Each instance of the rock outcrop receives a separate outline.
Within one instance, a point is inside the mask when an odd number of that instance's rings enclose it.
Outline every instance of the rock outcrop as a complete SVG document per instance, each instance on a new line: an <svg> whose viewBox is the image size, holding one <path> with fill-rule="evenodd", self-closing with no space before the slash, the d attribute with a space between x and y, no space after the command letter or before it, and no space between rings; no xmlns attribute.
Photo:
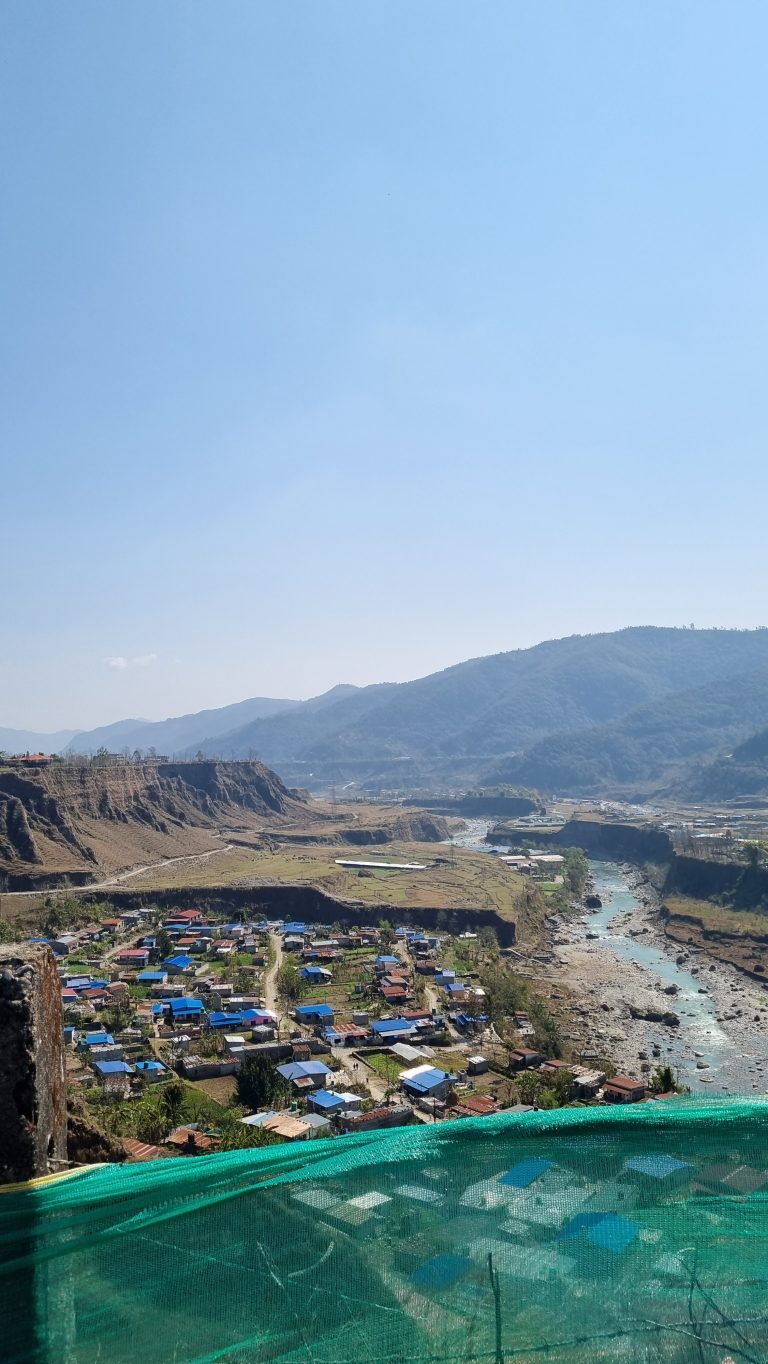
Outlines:
<svg viewBox="0 0 768 1364"><path fill-rule="evenodd" d="M0 886L20 887L19 878L39 872L92 880L97 871L210 848L216 831L239 824L278 823L307 817L306 800L294 792L290 792L274 772L257 762L82 762L53 763L39 770L21 771L15 766L0 767Z"/></svg>

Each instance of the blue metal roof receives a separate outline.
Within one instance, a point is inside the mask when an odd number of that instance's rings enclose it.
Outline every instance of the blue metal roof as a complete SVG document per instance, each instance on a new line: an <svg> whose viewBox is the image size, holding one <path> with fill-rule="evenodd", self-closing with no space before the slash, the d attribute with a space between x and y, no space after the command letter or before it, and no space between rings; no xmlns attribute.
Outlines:
<svg viewBox="0 0 768 1364"><path fill-rule="evenodd" d="M135 1069L123 1060L94 1061L94 1068L100 1075L123 1074L133 1074Z"/></svg>
<svg viewBox="0 0 768 1364"><path fill-rule="evenodd" d="M283 925L282 931L284 935L288 935L292 934L299 935L303 935L306 931L306 925L301 922L290 922Z"/></svg>
<svg viewBox="0 0 768 1364"><path fill-rule="evenodd" d="M138 983L165 983L167 973L159 970L146 970L139 973L138 978Z"/></svg>
<svg viewBox="0 0 768 1364"><path fill-rule="evenodd" d="M204 1005L202 1001L196 998L188 997L182 998L173 998L167 1001L172 1013L200 1013L204 1012Z"/></svg>
<svg viewBox="0 0 768 1364"><path fill-rule="evenodd" d="M166 1067L158 1060L140 1060L135 1063L137 1071L165 1071Z"/></svg>
<svg viewBox="0 0 768 1364"><path fill-rule="evenodd" d="M316 1004L301 1006L296 1009L297 1016L309 1018L314 1017L324 1018L325 1017L333 1017L334 1011L331 1006L325 1003Z"/></svg>
<svg viewBox="0 0 768 1364"><path fill-rule="evenodd" d="M174 966L180 969L185 969L193 964L193 959L185 954L179 954L167 959L163 966Z"/></svg>
<svg viewBox="0 0 768 1364"><path fill-rule="evenodd" d="M385 1019L376 1020L371 1023L371 1028L374 1033L381 1034L392 1033L406 1031L413 1031L415 1027L415 1022L401 1018Z"/></svg>
<svg viewBox="0 0 768 1364"><path fill-rule="evenodd" d="M309 1101L315 1106L327 1110L344 1107L344 1100L338 1095L326 1090L321 1089L314 1092Z"/></svg>
<svg viewBox="0 0 768 1364"><path fill-rule="evenodd" d="M403 1080L403 1085L418 1092L423 1092L427 1093L443 1084L448 1077L445 1072L436 1068L432 1068L421 1073L417 1076Z"/></svg>
<svg viewBox="0 0 768 1364"><path fill-rule="evenodd" d="M114 1045L114 1039L112 1035L105 1031L86 1032L84 1040L86 1046L110 1045Z"/></svg>
<svg viewBox="0 0 768 1364"><path fill-rule="evenodd" d="M313 1076L331 1074L330 1069L321 1062L315 1061L289 1063L277 1067L277 1073L287 1080L294 1080Z"/></svg>
<svg viewBox="0 0 768 1364"><path fill-rule="evenodd" d="M503 1175L500 1181L502 1185L525 1189L542 1175L545 1171L553 1166L553 1162L545 1159L533 1158L519 1162Z"/></svg>

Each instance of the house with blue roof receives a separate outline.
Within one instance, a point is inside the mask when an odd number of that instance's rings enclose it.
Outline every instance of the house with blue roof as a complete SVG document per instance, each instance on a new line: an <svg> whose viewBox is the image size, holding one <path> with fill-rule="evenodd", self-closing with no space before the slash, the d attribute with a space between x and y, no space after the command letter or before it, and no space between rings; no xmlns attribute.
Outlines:
<svg viewBox="0 0 768 1364"><path fill-rule="evenodd" d="M105 1031L94 1031L87 1032L81 1040L81 1046L88 1048L102 1046L110 1046L114 1045L114 1039L112 1035Z"/></svg>
<svg viewBox="0 0 768 1364"><path fill-rule="evenodd" d="M243 1027L243 1016L241 1012L231 1013L220 1011L213 1011L208 1015L207 1020L208 1026L215 1029L230 1028L238 1029Z"/></svg>
<svg viewBox="0 0 768 1364"><path fill-rule="evenodd" d="M283 936L290 936L303 937L307 930L305 923L293 921L284 924L280 930Z"/></svg>
<svg viewBox="0 0 768 1364"><path fill-rule="evenodd" d="M166 1077L169 1073L165 1065L157 1059L149 1059L145 1060L140 1060L135 1063L135 1071L149 1083L153 1083Z"/></svg>
<svg viewBox="0 0 768 1364"><path fill-rule="evenodd" d="M277 1073L290 1083L300 1092L323 1089L325 1078L333 1072L323 1063L318 1061L310 1060L310 1061L289 1063L276 1067Z"/></svg>
<svg viewBox="0 0 768 1364"><path fill-rule="evenodd" d="M401 1085L411 1097L444 1100L448 1095L451 1085L450 1076L445 1072L435 1067L426 1064L401 1072L400 1077Z"/></svg>
<svg viewBox="0 0 768 1364"><path fill-rule="evenodd" d="M317 1003L297 1007L294 1012L295 1019L301 1023L311 1023L328 1025L334 1021L334 1011L328 1003Z"/></svg>
<svg viewBox="0 0 768 1364"><path fill-rule="evenodd" d="M397 956L386 954L382 954L377 956L374 963L376 974L386 973L394 966L402 966L402 963Z"/></svg>
<svg viewBox="0 0 768 1364"><path fill-rule="evenodd" d="M192 997L181 997L179 998L171 998L168 1002L168 1011L173 1021L186 1020L201 1020L205 1013L205 1006L200 999Z"/></svg>
<svg viewBox="0 0 768 1364"><path fill-rule="evenodd" d="M195 966L193 958L183 952L170 958L166 961L162 963L162 969L171 974L178 974L187 972Z"/></svg>
<svg viewBox="0 0 768 1364"><path fill-rule="evenodd" d="M308 1104L317 1111L327 1115L336 1112L342 1111L345 1106L344 1098L339 1094L323 1089L318 1089L308 1097Z"/></svg>
<svg viewBox="0 0 768 1364"><path fill-rule="evenodd" d="M166 984L168 979L168 971L147 969L140 972L137 978L137 983L143 985Z"/></svg>
<svg viewBox="0 0 768 1364"><path fill-rule="evenodd" d="M371 1024L371 1031L378 1040L397 1040L404 1037L412 1036L416 1029L416 1022L401 1018L375 1019Z"/></svg>
<svg viewBox="0 0 768 1364"><path fill-rule="evenodd" d="M128 1063L123 1060L98 1060L93 1063L93 1069L105 1089L125 1091L129 1090L131 1077L135 1074L134 1068Z"/></svg>
<svg viewBox="0 0 768 1364"><path fill-rule="evenodd" d="M331 971L325 968L315 965L307 965L301 968L300 973L301 978L310 984L320 985L331 981L332 977Z"/></svg>

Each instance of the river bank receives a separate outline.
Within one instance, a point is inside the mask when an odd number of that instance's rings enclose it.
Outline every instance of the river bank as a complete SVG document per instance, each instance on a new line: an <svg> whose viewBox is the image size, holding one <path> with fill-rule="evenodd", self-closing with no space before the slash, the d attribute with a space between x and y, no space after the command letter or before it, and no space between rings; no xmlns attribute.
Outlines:
<svg viewBox="0 0 768 1364"><path fill-rule="evenodd" d="M590 861L591 884L601 900L601 907L550 915L546 958L540 958L556 1012L564 1019L571 1050L595 1052L629 1075L650 1074L657 1066L670 1065L681 1083L698 1093L768 1093L768 987L712 956L696 944L673 941L665 936L658 892L636 864ZM462 846L493 851L487 840L488 820L468 820L463 831L451 840ZM676 1021L663 1022L663 1014L673 1014Z"/></svg>
<svg viewBox="0 0 768 1364"><path fill-rule="evenodd" d="M713 961L697 946L672 943L664 936L657 893L636 868L595 861L590 867L594 888L603 907L554 918L550 947L570 986L578 981L578 1001L569 1005L572 1045L602 1053L631 1074L668 1063L691 1090L714 1093L750 1093L768 1090L768 990L725 964Z"/></svg>

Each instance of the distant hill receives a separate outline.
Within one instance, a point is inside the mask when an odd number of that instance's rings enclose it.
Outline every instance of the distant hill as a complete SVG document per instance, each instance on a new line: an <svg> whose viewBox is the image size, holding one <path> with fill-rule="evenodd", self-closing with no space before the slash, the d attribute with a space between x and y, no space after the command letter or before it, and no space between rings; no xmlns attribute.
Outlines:
<svg viewBox="0 0 768 1364"><path fill-rule="evenodd" d="M742 798L759 797L768 797L768 728L763 728L735 747L732 752L720 755L711 762L694 766L676 788L674 794L680 798L695 802L718 803ZM768 714L768 707L763 714Z"/></svg>
<svg viewBox="0 0 768 1364"><path fill-rule="evenodd" d="M768 712L768 630L742 631L633 627L612 633L567 637L525 649L473 659L411 682L357 687L345 684L304 702L262 698L157 722L127 720L75 735L67 745L70 752L151 752L179 759L192 757L257 759L276 770L288 784L319 790L334 786L375 794L383 791L466 790L478 785L526 787L545 792L618 794L659 792L685 782L695 766L709 763L764 725ZM23 736L35 740L15 747L52 749L51 736Z"/></svg>
<svg viewBox="0 0 768 1364"><path fill-rule="evenodd" d="M63 751L79 731L70 729L48 733L13 729L0 727L0 752L11 754L20 754L31 752L57 753Z"/></svg>
<svg viewBox="0 0 768 1364"><path fill-rule="evenodd" d="M354 782L370 790L461 779L549 788L552 765L527 766L522 776L514 762L502 763L503 754L528 753L540 741L569 732L579 753L583 741L591 772L576 774L581 785L597 788L602 780L598 736L584 737L584 732L617 722L644 705L768 666L768 631L695 630L636 627L609 634L570 637L526 649L472 660L410 683L377 685L355 690L318 709L308 702L274 717L262 717L201 744L206 755L255 756L279 771L285 780L312 787L332 782ZM606 767L606 783L615 780ZM564 763L563 776L573 768Z"/></svg>
<svg viewBox="0 0 768 1364"><path fill-rule="evenodd" d="M135 719L124 720L89 731L77 733L66 745L67 752L93 754L103 747L110 752L137 751L145 754L152 748L159 754L171 756L187 751L194 754L203 740L237 728L260 717L276 715L297 705L296 701L257 697L220 708L212 709L155 722Z"/></svg>
<svg viewBox="0 0 768 1364"><path fill-rule="evenodd" d="M690 774L706 759L720 752L727 745L741 739L768 715L768 666L746 673L689 688L638 707L614 722L584 730L552 736L495 766L488 780L526 783L548 793L591 794L612 793L631 794L661 793L670 788L679 796L692 789ZM706 777L703 772L695 786L701 799L717 798L715 772ZM727 783L721 770L723 792L726 783L734 794L740 780L731 759L731 780Z"/></svg>

